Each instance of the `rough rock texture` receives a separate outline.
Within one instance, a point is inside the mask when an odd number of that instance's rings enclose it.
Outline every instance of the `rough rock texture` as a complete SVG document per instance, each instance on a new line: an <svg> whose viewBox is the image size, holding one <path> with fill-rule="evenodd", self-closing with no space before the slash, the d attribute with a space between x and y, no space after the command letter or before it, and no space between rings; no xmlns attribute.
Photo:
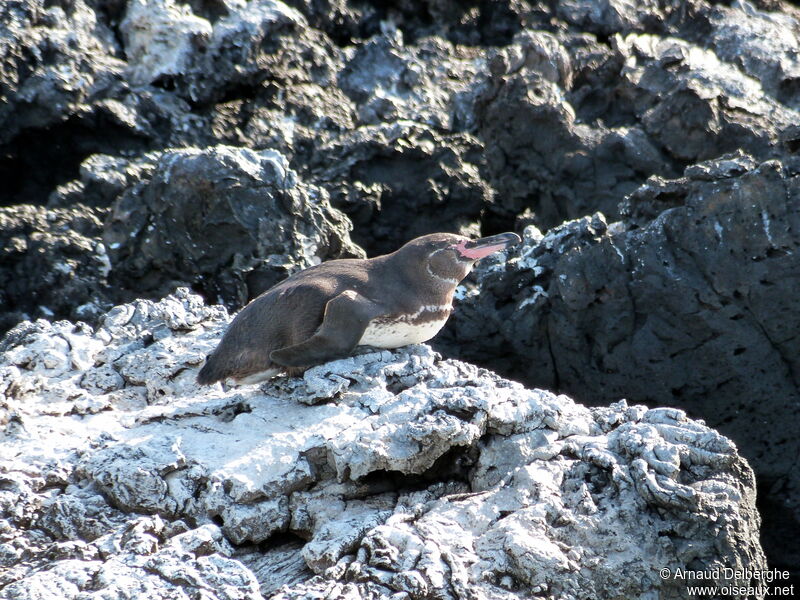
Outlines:
<svg viewBox="0 0 800 600"><path fill-rule="evenodd" d="M203 150L191 148L149 154L135 161L95 155L81 166L81 179L54 192L50 208L28 205L0 208L0 322L6 330L22 318L77 318L92 323L115 302L137 297L162 297L181 285L193 285L207 296L232 306L240 306L292 272L332 258L363 255L363 251L349 240L350 223L342 213L331 207L325 190L302 182L279 153L267 150L259 152L225 146L214 146ZM90 204L75 203L75 199L84 199Z"/></svg>
<svg viewBox="0 0 800 600"><path fill-rule="evenodd" d="M363 255L363 251L349 241L350 224L340 212L330 207L324 191L301 183L280 153L268 150L257 152L224 146L215 146L204 150L186 149L166 152L158 158L152 179L128 188L112 206L103 234L112 264L111 281L117 286L130 288L128 295L164 296L178 285L195 284L208 296L232 306L242 305L293 272L328 259Z"/></svg>
<svg viewBox="0 0 800 600"><path fill-rule="evenodd" d="M493 211L509 219L526 209L534 211L535 221L541 226L552 226L599 208L614 213L620 200L652 173L667 175L672 172L670 161L666 159L653 139L637 123L610 128L601 123L588 124L580 122L564 91L572 85L572 68L566 50L556 37L548 34L526 32L515 37L516 44L498 52L490 59L486 79L475 86L473 98L473 128L486 147L485 158L489 182L497 192L498 206Z"/></svg>
<svg viewBox="0 0 800 600"><path fill-rule="evenodd" d="M703 163L742 150L757 164L774 159L791 174L800 145L800 10L784 0L683 1L579 0L404 0L400 2L337 0L3 0L0 11L0 332L25 318L82 319L93 323L108 307L144 296L158 299L178 285L190 285L210 302L224 301L232 310L286 273L312 261L356 252L346 237L346 222L325 203L343 211L353 222L352 238L371 256L395 248L412 236L436 230L489 234L535 225L543 231L600 211L623 230L646 226L658 213L682 204L681 174L706 173L708 190L732 177L726 168L709 169ZM627 387L640 391L652 383L650 374L669 371L657 402L672 402L671 395L706 394L722 381L713 367L698 371L682 350L673 366L656 356L654 365L620 361L608 367L615 382L598 395L610 398ZM716 339L722 368L747 389L780 390L781 370L766 369L728 333ZM485 362L533 365L552 384L551 357L480 335L472 346ZM616 347L598 347L592 340L575 341L576 355L565 359L577 373L558 372L563 381L599 376L589 346L608 356ZM735 440L750 458L781 451L767 427ZM785 496L793 506L800 504L800 492L782 487L767 458L762 499ZM614 320L614 303L598 302L569 317L581 322ZM214 198L214 222L198 221L191 209L195 197ZM795 311L795 290L773 285L770 304ZM637 190L654 176L679 182L659 185L659 201L650 203ZM716 403L694 402L692 416L720 419ZM286 190L271 165L297 172L297 185ZM503 293L487 315L487 328L509 309ZM540 336L536 325L521 317L520 337ZM787 539L768 541L789 523L767 529L768 548L784 546ZM625 214L618 207L632 193L639 207ZM215 176L239 179L244 187L235 189ZM692 330L685 343L697 348L698 333ZM779 551L772 560L800 564ZM299 198L301 218L288 215ZM741 277L760 277L756 269L744 269ZM620 353L635 342L620 338ZM674 258L650 255L651 264ZM746 331L747 318L730 330ZM730 240L734 254L748 251ZM291 229L313 237L293 239Z"/></svg>
<svg viewBox="0 0 800 600"><path fill-rule="evenodd" d="M620 92L647 133L675 160L691 162L713 158L740 148L762 159L781 153L777 143L780 132L798 120L798 112L782 105L765 92L760 82L723 60L713 52L675 38L632 34L615 40L625 61L621 76Z"/></svg>
<svg viewBox="0 0 800 600"><path fill-rule="evenodd" d="M132 91L125 75L124 51L115 37L113 17L83 0L14 0L0 5L0 119L0 175L5 183L0 194L0 204L44 203L57 185L66 183L78 177L80 163L94 152L121 155L139 154L151 148L209 140L199 119L190 115L190 106L180 98L154 87ZM112 2L103 7L111 10Z"/></svg>
<svg viewBox="0 0 800 600"><path fill-rule="evenodd" d="M736 64L746 73L759 81L766 92L779 101L795 109L799 109L798 85L800 81L800 65L797 60L796 50L800 41L800 24L796 14L786 14L758 9L754 4L742 0L738 0L730 6L714 6L708 17L712 27L710 44L717 56L722 60Z"/></svg>
<svg viewBox="0 0 800 600"><path fill-rule="evenodd" d="M648 409L619 402L605 408L587 409L564 396L528 389L474 366L440 358L426 346L367 353L310 369L302 379L280 378L262 387L197 389L195 371L227 320L226 312L182 290L158 303L143 301L116 307L104 316L97 330L67 322L28 321L13 329L0 344L0 458L0 599L150 598L366 597L454 598L468 596L523 598L685 597L685 582L660 578L659 569L766 568L759 542L753 473L729 440L674 408Z"/></svg>
<svg viewBox="0 0 800 600"><path fill-rule="evenodd" d="M53 2L47 8L40 2L5 2L0 8L0 34L5 42L0 48L2 64L0 75L0 97L7 101L0 106L0 143L6 143L25 128L41 128L65 119L85 106L90 96L108 94L110 87L120 79L124 64L117 56L112 31L83 0L72 2Z"/></svg>
<svg viewBox="0 0 800 600"><path fill-rule="evenodd" d="M588 403L604 403L620 397L653 405L679 406L735 439L760 476L762 507L770 513L767 532L781 540L781 564L792 564L800 555L796 539L788 532L800 526L800 441L795 434L800 426L800 273L800 175L772 160L756 166L748 156L733 157L687 168L685 177L674 180L653 179L632 195L625 207L628 230L621 222L609 227L601 214L567 223L542 235L530 227L518 257L485 265L478 275L480 290L464 288L464 297L448 325L450 337L441 344L462 359L478 360L528 384L560 390Z"/></svg>
<svg viewBox="0 0 800 600"><path fill-rule="evenodd" d="M532 222L543 229L600 210L615 220L619 202L652 175L675 177L689 164L741 148L760 160L786 156L796 150L798 59L794 51L800 30L794 9L781 4L714 6L692 1L679 4L571 1L547 5L531 2L407 2L391 4L262 0L209 2L123 0L116 2L17 0L2 5L0 62L0 174L4 181L0 204L45 204L62 207L110 205L122 191L107 167L86 167L101 161L127 173L124 189L152 180L150 169L155 155L177 148L227 145L280 152L305 182L325 189L356 224L355 238L371 255L393 249L417 234L443 229L492 233ZM199 288L209 300L224 299L232 308L251 295L230 279L226 263L206 265L202 275L220 280ZM128 269L114 284L133 289L140 285L138 269ZM87 169L104 175L87 186ZM36 307L23 306L11 320ZM163 248L165 264L175 249ZM180 193L195 193L187 184Z"/></svg>
<svg viewBox="0 0 800 600"><path fill-rule="evenodd" d="M319 149L311 169L317 169L317 176L331 193L331 202L349 216L354 226L354 241L372 250L371 255L392 252L408 240L421 235L441 231L454 231L465 234L477 228L477 223L488 206L492 204L492 190L483 179L475 163L480 162L480 146L473 136L467 134L439 135L427 127L411 122L399 122L391 125L363 127Z"/></svg>
<svg viewBox="0 0 800 600"><path fill-rule="evenodd" d="M98 238L102 230L102 214L86 206L78 205L68 208L49 210L36 206L29 205L15 208L0 208L0 330L7 330L21 320L40 317L51 318L56 314L76 319L93 320L104 311L95 299L102 296L110 269L109 259L105 246Z"/></svg>

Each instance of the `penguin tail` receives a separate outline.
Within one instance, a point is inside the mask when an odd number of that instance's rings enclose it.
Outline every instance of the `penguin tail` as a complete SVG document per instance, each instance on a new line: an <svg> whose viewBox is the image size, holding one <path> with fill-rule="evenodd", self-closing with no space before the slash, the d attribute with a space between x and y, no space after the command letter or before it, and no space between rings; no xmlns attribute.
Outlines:
<svg viewBox="0 0 800 600"><path fill-rule="evenodd" d="M239 384L248 384L259 383L287 369L273 364L259 353L247 350L241 352L232 360L221 360L218 351L206 356L206 362L196 375L196 382L201 385L209 385L232 377Z"/></svg>
<svg viewBox="0 0 800 600"><path fill-rule="evenodd" d="M201 385L210 385L225 378L226 375L222 373L213 355L207 355L205 363L196 376L197 383Z"/></svg>

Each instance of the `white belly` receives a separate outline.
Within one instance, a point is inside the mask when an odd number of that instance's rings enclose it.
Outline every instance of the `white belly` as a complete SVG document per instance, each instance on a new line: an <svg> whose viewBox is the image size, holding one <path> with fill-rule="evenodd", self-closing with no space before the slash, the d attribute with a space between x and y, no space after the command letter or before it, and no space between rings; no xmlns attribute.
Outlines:
<svg viewBox="0 0 800 600"><path fill-rule="evenodd" d="M383 348L397 348L405 345L425 342L435 336L445 324L449 314L440 320L430 320L416 325L402 320L390 322L382 322L378 320L371 321L358 343L360 345L368 345Z"/></svg>

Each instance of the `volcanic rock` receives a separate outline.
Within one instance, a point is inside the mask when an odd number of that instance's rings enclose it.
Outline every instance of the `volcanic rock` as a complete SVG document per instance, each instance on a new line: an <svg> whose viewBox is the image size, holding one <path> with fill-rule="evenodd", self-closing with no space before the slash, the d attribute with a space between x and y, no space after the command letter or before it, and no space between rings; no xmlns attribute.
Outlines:
<svg viewBox="0 0 800 600"><path fill-rule="evenodd" d="M331 203L346 213L354 224L354 241L368 249L371 256L392 252L412 238L429 233L444 231L469 232L477 229L477 224L486 208L492 204L493 193L475 163L481 163L481 145L469 134L440 135L427 126L409 122L400 122L390 125L362 127L350 134L341 136L318 148L312 167L315 179L322 181L331 194Z"/></svg>
<svg viewBox="0 0 800 600"><path fill-rule="evenodd" d="M334 257L363 256L363 251L349 240L350 221L328 203L326 191L300 182L283 156L273 151L254 152L222 145L204 150L191 148L151 154L130 161L96 154L81 165L81 179L60 188L51 196L50 208L28 205L0 208L0 306L4 331L23 319L36 317L81 319L92 323L114 303L142 296L162 297L181 285L193 285L209 296L237 308L295 271ZM76 198L88 200L90 207L76 202Z"/></svg>
<svg viewBox="0 0 800 600"><path fill-rule="evenodd" d="M128 189L114 204L105 226L103 237L111 257L111 281L116 285L127 287L130 295L164 296L179 285L194 284L208 296L238 307L295 271L331 258L363 255L363 251L349 241L350 224L344 216L329 205L324 191L301 183L280 153L267 150L259 152L217 145L206 150L185 149L166 152L160 156L152 177Z"/></svg>
<svg viewBox="0 0 800 600"><path fill-rule="evenodd" d="M78 204L69 208L49 209L40 206L26 205L0 208L0 331L6 331L22 320L41 317L51 318L55 315L74 319L93 320L110 307L103 292L111 266L106 248L98 239L102 231L102 212Z"/></svg>
<svg viewBox="0 0 800 600"><path fill-rule="evenodd" d="M687 168L685 177L675 180L652 179L633 194L623 208L629 223L608 224L600 214L564 224L542 235L532 227L527 229L521 254L504 262L501 258L477 268L478 287L466 286L440 347L461 359L478 361L527 384L562 391L592 405L624 397L634 402L681 407L732 437L759 475L764 509L769 511L767 534L779 540L788 565L800 551L785 522L800 524L800 472L797 468L800 441L795 434L800 424L800 327L798 251L800 245L800 179L797 168L771 160L757 165L750 157L739 155Z"/></svg>
<svg viewBox="0 0 800 600"><path fill-rule="evenodd" d="M51 3L35 2L4 2L0 8L0 36L5 42L0 48L0 99L0 144L5 144L22 130L29 128L41 128L61 122L87 105L91 96L104 96L121 78L124 64L117 55L112 31L83 0L71 0Z"/></svg>
<svg viewBox="0 0 800 600"><path fill-rule="evenodd" d="M486 178L496 192L497 202L491 211L508 219L527 208L534 213L536 225L549 227L598 209L614 214L620 199L635 189L652 173L667 175L673 172L671 163L637 123L611 128L599 123L580 123L566 93L572 82L572 70L566 50L554 36L542 33L527 33L516 36L514 45L496 53L490 60L489 74L474 87L472 128L485 147Z"/></svg>
<svg viewBox="0 0 800 600"><path fill-rule="evenodd" d="M26 321L0 342L0 427L0 547L2 599L70 599L84 596L172 598L178 592L210 598L260 598L261 594L284 598L317 596L368 598L403 593L417 597L457 598L468 592L508 598L644 597L684 598L686 581L659 576L659 569L765 568L759 544L753 473L729 440L677 409L649 409L620 402L592 410L549 392L528 389L471 365L441 358L425 346L366 353L312 368L301 378L278 378L260 388L197 387L195 371L229 319L222 307L205 307L199 297L182 290L160 302L139 301L110 310L96 329L68 322Z"/></svg>
<svg viewBox="0 0 800 600"><path fill-rule="evenodd" d="M746 73L760 82L765 91L780 102L796 110L800 109L798 94L800 82L800 65L797 60L796 50L800 41L800 22L795 14L760 10L752 3L742 0L738 0L730 6L719 5L710 7L708 17L712 30L709 42L716 55L722 60L736 64Z"/></svg>
<svg viewBox="0 0 800 600"><path fill-rule="evenodd" d="M8 0L0 2L0 321L0 330L33 318L84 320L93 324L111 306L143 297L160 298L184 284L233 309L290 272L319 260L358 253L346 237L347 222L331 205L354 220L353 238L371 255L393 250L412 236L439 230L485 235L534 225L589 257L606 246L610 270L591 271L593 285L607 273L626 281L603 239L647 239L662 212L696 210L767 161L779 160L787 177L793 177L800 143L799 10L783 0L666 2L618 0L508 1L404 0L390 3L335 0ZM778 417L735 438L753 390L772 398L796 388L787 383L795 369L791 357L780 364L763 337L792 353L793 267L767 277L748 264L735 291L770 288L769 301L733 323L704 356L722 356L719 370L707 358L684 380L691 349L722 325L695 324L691 315L674 326L687 345L656 339L652 365L644 342L639 342L633 360L600 364L599 357L628 351L624 333L646 321L635 307L619 306L622 322L611 336L594 338L589 323L610 301L570 304L548 321L546 338L570 337L570 344L553 346L558 360L536 348L541 323L530 316L550 284L545 272L513 300L504 280L486 301L476 333L517 325L514 334L528 342L515 346L501 336L467 334L468 347L457 349L524 379L535 372L543 383L614 381L591 391L608 400L624 395L643 401L647 386L659 387L658 405L710 393L726 372L744 387L734 390L729 433L764 473L760 498L769 522L764 536L776 564L797 564L800 551L783 552L797 513L768 509L764 502L798 506L794 464L773 460L784 434L793 415L771 428ZM784 330L762 332L752 323L773 310L790 315ZM684 408L721 426L727 412L703 401ZM213 205L214 223L197 221L193 197L224 199ZM722 287L692 300L705 316L729 290ZM669 273L660 273L646 299L670 297ZM298 572L288 549L275 564L280 576ZM298 184L287 191L273 168L298 174ZM675 262L653 245L642 260ZM792 260L774 247L760 265ZM537 269L561 259L537 249ZM114 374L105 370L92 386L116 385ZM515 319L500 318L526 298L529 302ZM713 252L700 265L733 264ZM226 186L216 175L243 181L238 191ZM271 561L255 561L254 572L271 573ZM180 190L165 174L186 173ZM589 217L600 210L612 223L609 234L601 219ZM764 217L751 211L747 234ZM684 202L688 188L697 192L691 208ZM666 345L679 361L670 372ZM781 220L766 209L770 231ZM554 232L562 221L587 218ZM297 198L306 207L289 216ZM483 267L505 270L500 260ZM785 515L781 526L770 514Z"/></svg>

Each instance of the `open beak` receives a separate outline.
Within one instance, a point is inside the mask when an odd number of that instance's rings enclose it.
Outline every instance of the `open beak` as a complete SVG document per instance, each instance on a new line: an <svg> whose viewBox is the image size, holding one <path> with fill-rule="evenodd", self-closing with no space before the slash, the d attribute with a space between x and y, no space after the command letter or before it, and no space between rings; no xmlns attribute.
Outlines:
<svg viewBox="0 0 800 600"><path fill-rule="evenodd" d="M491 254L498 251L503 250L512 245L519 243L521 239L517 234L509 232L486 237L459 243L456 248L462 257L472 260L478 260Z"/></svg>

